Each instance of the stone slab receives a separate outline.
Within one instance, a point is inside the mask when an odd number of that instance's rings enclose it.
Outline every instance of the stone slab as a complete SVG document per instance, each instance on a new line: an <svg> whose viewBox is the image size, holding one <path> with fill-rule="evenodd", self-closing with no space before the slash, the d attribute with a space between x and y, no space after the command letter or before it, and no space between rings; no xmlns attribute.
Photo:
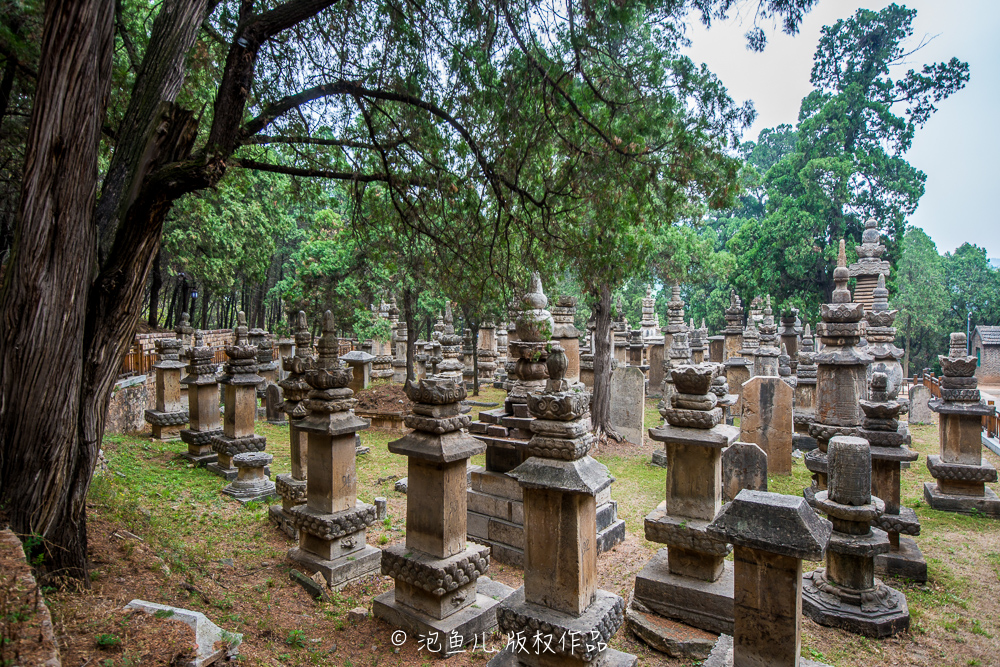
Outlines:
<svg viewBox="0 0 1000 667"><path fill-rule="evenodd" d="M734 667L733 642L732 636L723 633L719 638L711 653L705 661L701 663L701 667ZM800 657L798 663L799 667L830 667L829 665Z"/></svg>
<svg viewBox="0 0 1000 667"><path fill-rule="evenodd" d="M899 536L899 550L891 550L887 553L875 555L875 572L877 576L890 576L918 583L925 583L928 579L926 562L916 542L910 538Z"/></svg>
<svg viewBox="0 0 1000 667"><path fill-rule="evenodd" d="M299 584L312 598L328 603L331 599L328 593L330 589L326 585L322 585L298 570L292 569L290 572L290 579L294 582Z"/></svg>
<svg viewBox="0 0 1000 667"><path fill-rule="evenodd" d="M931 398L930 390L922 384L918 384L909 389L909 399L910 403L908 417L909 423L924 424L936 424L938 420L937 414L929 409L929 402Z"/></svg>
<svg viewBox="0 0 1000 667"><path fill-rule="evenodd" d="M237 656L239 646L242 642L242 634L230 633L228 637L223 634L224 630L208 619L203 613L136 599L130 602L125 608L144 612L151 615L158 613L162 615L169 612L168 620L173 620L185 623L195 632L197 648L196 658L183 664L187 667L202 667ZM224 647L216 649L215 644L222 641ZM230 644L226 644L226 639L232 640Z"/></svg>
<svg viewBox="0 0 1000 667"><path fill-rule="evenodd" d="M300 564L308 571L322 573L331 589L338 590L352 582L369 575L380 575L381 550L371 546L367 545L360 550L333 561L325 560L298 547L292 548L288 554L290 559Z"/></svg>
<svg viewBox="0 0 1000 667"><path fill-rule="evenodd" d="M394 589L376 597L372 603L372 611L374 616L397 628L403 629L409 638L416 641L422 636L424 646L439 657L447 657L457 654L462 647L473 642L477 635L489 634L496 626L496 609L500 601L515 591L511 587L502 586L506 590L498 598L485 595L479 590L479 583L477 580L477 593L475 602L443 620L434 618L422 612L396 602ZM461 638L461 645L457 646L450 641L454 634ZM493 595L497 595L497 582L490 582ZM436 634L440 638L436 644L429 639Z"/></svg>
<svg viewBox="0 0 1000 667"><path fill-rule="evenodd" d="M639 368L633 367L619 367L612 372L611 385L610 418L612 426L629 442L635 444L642 444L645 431L644 423L645 403L645 376Z"/></svg>
<svg viewBox="0 0 1000 667"><path fill-rule="evenodd" d="M299 540L299 535L298 530L290 520L284 511L282 505L271 505L269 508L269 521L276 527L287 535L290 539Z"/></svg>
<svg viewBox="0 0 1000 667"><path fill-rule="evenodd" d="M741 490L746 489L761 491L767 491L768 460L767 454L757 444L738 441L724 450L722 454L722 487L723 501L728 502L734 500Z"/></svg>
<svg viewBox="0 0 1000 667"><path fill-rule="evenodd" d="M671 574L667 564L667 549L660 549L637 576L635 586L635 598L655 613L712 633L733 633L734 605L733 601L734 583L733 562L725 561L722 576L714 583Z"/></svg>
<svg viewBox="0 0 1000 667"><path fill-rule="evenodd" d="M199 467L204 467L213 463L217 463L218 459L218 454L213 452L203 455L193 455L187 452L183 452L178 455Z"/></svg>
<svg viewBox="0 0 1000 667"><path fill-rule="evenodd" d="M944 494L939 491L935 482L924 482L924 498L933 509L966 514L971 514L975 511L990 516L1000 518L1000 499L994 491L988 487L984 487L984 495L980 497Z"/></svg>
<svg viewBox="0 0 1000 667"><path fill-rule="evenodd" d="M780 377L759 377L752 378L743 384L742 390L740 436L741 441L757 444L768 456L768 472L772 475L785 475L791 473L794 424L792 415L793 391Z"/></svg>
<svg viewBox="0 0 1000 667"><path fill-rule="evenodd" d="M667 468L667 456L665 450L659 449L653 452L651 459L651 464L663 468Z"/></svg>
<svg viewBox="0 0 1000 667"><path fill-rule="evenodd" d="M633 598L626 611L626 627L639 639L651 648L674 658L702 660L708 657L718 639L717 635L663 617L654 613L642 603Z"/></svg>

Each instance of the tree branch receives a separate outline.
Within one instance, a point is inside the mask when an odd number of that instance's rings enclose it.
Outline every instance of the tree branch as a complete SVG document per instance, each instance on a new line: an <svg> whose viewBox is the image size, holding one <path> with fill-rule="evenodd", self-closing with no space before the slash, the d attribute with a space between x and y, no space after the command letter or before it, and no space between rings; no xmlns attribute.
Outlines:
<svg viewBox="0 0 1000 667"><path fill-rule="evenodd" d="M367 183L373 182L400 183L412 185L425 185L420 179L399 177L382 173L364 174L357 172L347 172L319 169L309 169L259 162L252 159L232 159L228 166L303 177L317 177L348 181Z"/></svg>

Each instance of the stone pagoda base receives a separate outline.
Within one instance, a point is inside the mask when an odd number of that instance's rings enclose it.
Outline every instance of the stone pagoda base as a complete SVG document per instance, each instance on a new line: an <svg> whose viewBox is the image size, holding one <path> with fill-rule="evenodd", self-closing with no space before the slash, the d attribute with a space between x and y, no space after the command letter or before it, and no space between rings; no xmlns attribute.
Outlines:
<svg viewBox="0 0 1000 667"><path fill-rule="evenodd" d="M623 623L625 607L622 597L598 589L592 603L579 617L525 601L523 586L511 595L498 611L498 624L502 633L515 635L519 632L526 638L524 650L515 652L510 644L487 663L487 667L513 667L521 665L528 667L571 666L588 667L635 667L639 660L634 656L618 652L609 648L601 654L596 646L600 643L608 644L615 632ZM532 641L536 631L552 636L551 646L555 653L546 652L538 656L532 654L533 646ZM564 643L560 644L562 636L566 638Z"/></svg>
<svg viewBox="0 0 1000 667"><path fill-rule="evenodd" d="M441 657L450 657L463 647L451 648L446 640L454 633L464 639L491 633L496 626L496 613L499 603L514 593L514 589L481 575L476 581L476 593L474 599L468 606L444 619L440 619L406 605L396 602L396 590L392 589L374 599L372 605L373 615L395 627L401 628L412 637L432 637L435 632L440 639L439 644L428 648Z"/></svg>
<svg viewBox="0 0 1000 667"><path fill-rule="evenodd" d="M708 659L701 663L701 667L733 667L734 663L733 650L733 640L731 635L722 634L719 638ZM830 667L829 665L800 657L798 663L799 667Z"/></svg>
<svg viewBox="0 0 1000 667"><path fill-rule="evenodd" d="M217 462L219 456L211 449L211 441L212 437L223 434L222 429L210 431L196 431L189 429L184 429L179 432L180 439L188 445L188 451L182 452L180 456L200 467Z"/></svg>
<svg viewBox="0 0 1000 667"><path fill-rule="evenodd" d="M288 512L300 535L300 545L291 549L288 554L289 558L305 567L311 573L321 572L331 589L337 590L365 576L379 574L382 551L366 544L367 526L374 521L375 507L358 500L354 509L330 514L315 511L304 505L297 505ZM328 540L317 537L302 528L303 524L314 527L321 527L332 536Z"/></svg>
<svg viewBox="0 0 1000 667"><path fill-rule="evenodd" d="M467 515L467 532L470 540L491 547L491 558L502 563L524 567L524 522L522 489L514 478L502 473L488 471L482 466L472 466L470 470L470 487L467 493L468 510ZM610 487L596 495L597 553L602 554L625 540L625 521L617 517L617 501L611 500Z"/></svg>
<svg viewBox="0 0 1000 667"><path fill-rule="evenodd" d="M935 482L924 482L924 497L929 506L935 510L969 514L977 512L993 517L1000 518L1000 499L994 491L988 487L984 487L983 496L971 496L942 493Z"/></svg>
<svg viewBox="0 0 1000 667"><path fill-rule="evenodd" d="M174 412L161 412L151 409L146 409L144 415L145 421L151 425L152 435L153 439L164 441L172 441L180 439L180 434L183 427L189 422L189 412L185 410Z"/></svg>
<svg viewBox="0 0 1000 667"><path fill-rule="evenodd" d="M272 455L263 452L242 453L233 457L233 464L238 472L237 478L230 484L222 490L223 494L233 497L242 504L246 504L250 502L269 499L275 495L275 483L268 478L267 465L273 459Z"/></svg>
<svg viewBox="0 0 1000 667"><path fill-rule="evenodd" d="M875 571L877 575L886 576L893 576L919 583L925 583L928 579L926 562L919 548L913 539L899 536L899 549L875 556Z"/></svg>
<svg viewBox="0 0 1000 667"><path fill-rule="evenodd" d="M292 539L299 540L299 533L291 519L288 510L297 505L302 504L306 501L307 493L307 480L295 480L290 473L277 475L276 481L276 493L282 500L282 504L269 506L269 521Z"/></svg>
<svg viewBox="0 0 1000 667"><path fill-rule="evenodd" d="M626 625L631 632L643 642L655 650L674 658L693 660L704 660L709 656L718 639L718 635L704 631L664 617L654 612L633 597L626 610Z"/></svg>
<svg viewBox="0 0 1000 667"><path fill-rule="evenodd" d="M658 551L637 576L635 586L635 600L656 614L716 633L733 633L734 583L733 565L731 561L724 561L724 570L720 578L714 582L676 575L670 572L667 559L667 547ZM673 634L667 629L663 635L663 641L668 641Z"/></svg>
<svg viewBox="0 0 1000 667"><path fill-rule="evenodd" d="M892 636L909 628L909 613L905 595L887 586L876 577L874 589L857 591L838 586L827 580L825 567L803 576L802 609L804 614L820 625L836 627L855 633L877 638ZM881 533L876 528L872 533ZM883 532L881 538L886 539Z"/></svg>
<svg viewBox="0 0 1000 667"><path fill-rule="evenodd" d="M667 468L667 457L666 452L662 449L658 449L653 452L651 459L651 463L656 466L663 468Z"/></svg>

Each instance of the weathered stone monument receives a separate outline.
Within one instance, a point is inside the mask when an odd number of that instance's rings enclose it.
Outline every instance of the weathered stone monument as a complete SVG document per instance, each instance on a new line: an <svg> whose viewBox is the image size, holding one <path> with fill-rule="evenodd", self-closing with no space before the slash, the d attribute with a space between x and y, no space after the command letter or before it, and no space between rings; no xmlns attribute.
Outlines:
<svg viewBox="0 0 1000 667"><path fill-rule="evenodd" d="M870 399L860 402L865 415L860 435L869 442L872 461L872 495L884 499L886 510L873 524L888 533L890 545L889 552L876 556L875 562L877 573L898 576L922 583L927 580L926 563L916 542L900 534L914 536L920 534L920 521L912 509L901 506L900 493L900 469L902 463L915 461L919 455L907 447L910 442L910 435L906 426L898 421L902 406L892 398L889 377L881 370L885 367L879 363L871 376Z"/></svg>
<svg viewBox="0 0 1000 667"><path fill-rule="evenodd" d="M659 331L660 327L659 318L655 311L655 299L652 292L652 286L647 285L645 295L641 302L641 315L640 328L643 338L655 338L659 336Z"/></svg>
<svg viewBox="0 0 1000 667"><path fill-rule="evenodd" d="M283 407L284 400L282 390L279 385L271 383L267 385L265 393L265 402L266 420L273 425L282 425L286 423L286 419Z"/></svg>
<svg viewBox="0 0 1000 667"><path fill-rule="evenodd" d="M733 585L732 566L724 560L729 551L728 545L707 533L707 527L715 518L721 506L722 490L721 451L738 440L738 429L722 423L722 410L717 407L717 396L710 391L713 378L722 370L718 364L704 363L670 370L677 389L671 408L665 411L666 424L649 432L652 439L665 444L667 456L666 500L645 518L645 539L668 546L659 551L637 576L633 601L629 611L629 626L642 639L656 649L664 650L677 642L669 636L674 632L666 623L658 625L648 621L649 613L675 620L712 633L733 633ZM709 642L700 657L705 656L711 647Z"/></svg>
<svg viewBox="0 0 1000 667"><path fill-rule="evenodd" d="M306 371L306 381L312 389L306 402L308 413L296 426L308 435L307 503L291 507L286 511L299 533L299 546L290 550L289 557L310 571L322 573L330 587L337 589L359 578L379 571L381 551L366 544L366 528L376 521L376 508L357 499L357 484L355 438L357 432L368 427L367 422L356 417L352 409L356 401L350 388L352 371L338 359L338 342L332 312L326 311L314 367Z"/></svg>
<svg viewBox="0 0 1000 667"><path fill-rule="evenodd" d="M500 604L497 614L499 628L505 634L530 638L541 633L544 642L528 646L526 652L514 651L510 645L489 662L490 667L521 665L533 667L602 665L608 667L630 667L637 664L637 658L611 649L606 646L623 622L624 600L616 594L597 589L597 495L611 486L612 479L606 467L587 455L592 443L588 393L571 389L564 377L568 359L558 344L552 348L546 361L548 378L543 391L529 393L529 409L535 420L531 423L532 439L521 447L528 458L510 472L523 490L525 523L524 586ZM552 654L545 652L546 643L552 647Z"/></svg>
<svg viewBox="0 0 1000 667"><path fill-rule="evenodd" d="M611 394L610 417L612 427L627 441L634 444L642 444L645 431L644 426L645 400L645 378L641 369L633 366L623 367L619 366L611 373Z"/></svg>
<svg viewBox="0 0 1000 667"><path fill-rule="evenodd" d="M793 405L793 419L794 427L793 444L796 449L808 451L816 448L816 441L809 433L809 426L815 419L817 376L817 368L815 361L814 340L808 323L806 323L804 333L798 353L798 363L796 369L796 383L794 388Z"/></svg>
<svg viewBox="0 0 1000 667"><path fill-rule="evenodd" d="M237 325L234 343L225 347L227 359L220 382L223 386L224 402L223 432L212 437L212 447L218 457L216 462L207 465L208 470L230 481L237 479L239 471L232 461L237 454L263 452L266 446L266 437L254 433L257 410L257 388L262 379L257 373L257 349L248 343L245 313L241 311L237 314Z"/></svg>
<svg viewBox="0 0 1000 667"><path fill-rule="evenodd" d="M307 325L305 312L299 310L294 319L295 355L281 360L288 374L280 383L283 393L283 410L289 417L290 472L276 476L276 491L281 500L281 505L272 505L269 510L269 519L294 540L299 540L299 534L288 513L291 508L306 502L307 488L308 434L300 430L297 422L307 416L306 400L311 389L305 379L306 372L312 368L314 361L312 354L312 336Z"/></svg>
<svg viewBox="0 0 1000 667"><path fill-rule="evenodd" d="M998 482L997 469L982 458L982 417L994 415L996 408L982 401L975 372L977 364L976 357L967 355L967 338L965 333L951 333L949 354L939 356L943 374L941 381L941 398L930 399L929 406L939 417L940 455L928 455L927 468L937 483L927 482L924 486L924 496L929 505L937 510L966 513L980 512L993 517L1000 517L1000 498L985 484Z"/></svg>
<svg viewBox="0 0 1000 667"><path fill-rule="evenodd" d="M875 577L874 556L889 551L889 541L885 532L871 526L885 510L884 501L871 495L871 458L868 442L862 438L836 435L828 443L828 489L817 491L811 503L816 510L827 515L832 523L833 531L827 546L826 566L803 576L802 611L816 623L874 637L886 637L907 630L909 626L909 614L905 596Z"/></svg>
<svg viewBox="0 0 1000 667"><path fill-rule="evenodd" d="M205 345L202 333L199 329L195 336L194 346L188 350L187 375L179 382L187 386L190 426L180 431L180 437L188 446L188 451L181 455L201 467L217 460L217 455L212 449L211 440L213 436L221 434L222 430L219 406L219 389L213 349Z"/></svg>
<svg viewBox="0 0 1000 667"><path fill-rule="evenodd" d="M737 441L722 451L722 496L724 502L732 502L742 490L767 491L768 487L768 455L756 444Z"/></svg>
<svg viewBox="0 0 1000 667"><path fill-rule="evenodd" d="M767 455L769 473L776 475L789 475L792 469L793 429L792 407L793 401L793 389L778 376L756 376L744 383L742 390L740 432L740 441L757 444Z"/></svg>
<svg viewBox="0 0 1000 667"><path fill-rule="evenodd" d="M580 382L580 356L579 339L580 333L574 324L577 302L577 298L567 295L561 295L552 309L553 327L551 339L565 350L567 362L566 380L572 384Z"/></svg>
<svg viewBox="0 0 1000 667"><path fill-rule="evenodd" d="M780 350L777 346L777 330L770 301L770 295L767 295L765 302L764 316L759 328L759 345L754 351L754 376L768 376L779 377L779 362Z"/></svg>
<svg viewBox="0 0 1000 667"><path fill-rule="evenodd" d="M708 529L709 534L719 540L731 543L734 548L734 632L731 638L723 635L703 667L821 667L820 663L801 658L802 559L821 560L831 535L831 525L817 516L802 498L745 489L725 507Z"/></svg>
<svg viewBox="0 0 1000 667"><path fill-rule="evenodd" d="M924 384L915 384L909 388L908 397L909 401L908 420L909 424L931 424L938 423L938 419L936 413L930 409L929 404L931 397L930 391Z"/></svg>
<svg viewBox="0 0 1000 667"><path fill-rule="evenodd" d="M514 361L510 368L508 395L502 408L479 412L480 421L469 424L469 432L487 445L485 466L473 466L470 473L471 485L468 491L468 532L470 539L492 547L492 560L518 565L523 565L525 537L523 497L521 488L508 473L524 461L523 446L532 436L531 425L534 420L529 411L528 402L530 394L544 389L548 375L545 363L550 343L546 336L554 329L551 313L545 309L549 301L543 292L540 278L535 274L529 290L522 298L520 311L514 315L515 327L509 339L510 356ZM597 495L597 552L602 553L625 539L624 521L617 518L617 504L610 498L610 489L606 488ZM584 390L580 385L573 385L574 390Z"/></svg>
<svg viewBox="0 0 1000 667"><path fill-rule="evenodd" d="M406 395L414 402L413 413L405 417L406 425L414 431L388 444L389 452L408 457L406 544L387 547L382 552L381 573L395 579L395 588L377 597L373 602L373 615L413 635L427 637L428 649L443 656L459 651L477 636L490 631L496 624L497 597L509 595L513 590L500 584L477 580L489 570L490 548L466 542L466 469L469 457L485 451L486 445L461 430L471 421L459 411L468 391L460 379L433 375L417 384L406 383Z"/></svg>
<svg viewBox="0 0 1000 667"><path fill-rule="evenodd" d="M875 218L869 218L865 224L865 229L862 235L862 244L854 247L858 254L858 261L849 266L849 277L857 279L854 297L855 302L863 305L866 312L872 310L875 301L874 292L877 287L879 276L888 277L891 269L889 262L881 259L882 254L887 250L881 242Z"/></svg>
<svg viewBox="0 0 1000 667"><path fill-rule="evenodd" d="M189 411L184 407L181 397L181 370L186 366L180 359L182 344L180 340L175 338L165 338L154 341L159 358L155 366L155 409L145 409L145 421L151 425L153 439L168 441L178 439L181 430L189 419Z"/></svg>
<svg viewBox="0 0 1000 667"><path fill-rule="evenodd" d="M731 390L737 397L736 402L730 410L738 415L740 409L739 398L743 383L750 379L753 360L742 356L743 344L743 321L744 313L741 300L732 290L730 303L725 312L725 317L727 325L725 330L724 357L725 374Z"/></svg>
<svg viewBox="0 0 1000 667"><path fill-rule="evenodd" d="M371 376L372 364L376 357L373 355L361 350L354 350L342 356L340 359L348 365L352 370L352 379L350 388L353 392L357 392L367 388L371 381Z"/></svg>
<svg viewBox="0 0 1000 667"><path fill-rule="evenodd" d="M889 398L894 400L898 395L903 383L902 365L899 361L905 352L895 345L896 329L893 325L898 311L888 307L888 291L885 286L885 276L880 273L877 278L877 283L872 295L872 303L865 315L867 323L865 335L868 344L867 351L874 359L868 368L869 380L875 367L878 366L887 377Z"/></svg>
<svg viewBox="0 0 1000 667"><path fill-rule="evenodd" d="M850 273L846 267L845 243L841 239L838 256L838 265L834 272L835 288L832 295L832 303L821 305L822 321L816 329L825 347L814 356L817 367L817 404L814 422L809 425L809 433L817 442L818 448L808 452L805 457L805 465L813 474L813 484L803 492L809 501L815 493L826 488L827 466L827 445L834 436L857 436L863 419L860 402L867 394L867 364L871 362L871 356L858 347L863 331L862 319L864 312L862 304L853 302L847 285Z"/></svg>
<svg viewBox="0 0 1000 667"><path fill-rule="evenodd" d="M230 484L223 488L222 493L231 496L243 504L254 501L266 500L275 495L275 484L269 479L268 465L273 459L272 455L262 451L244 452L232 457L232 464L237 470L237 477Z"/></svg>

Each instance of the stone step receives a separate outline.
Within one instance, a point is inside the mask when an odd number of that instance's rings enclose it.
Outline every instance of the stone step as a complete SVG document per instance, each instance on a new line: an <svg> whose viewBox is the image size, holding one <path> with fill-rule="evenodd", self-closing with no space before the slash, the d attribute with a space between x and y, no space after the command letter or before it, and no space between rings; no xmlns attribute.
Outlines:
<svg viewBox="0 0 1000 667"><path fill-rule="evenodd" d="M599 555L608 551L625 540L625 523L624 519L619 519L597 534L597 552Z"/></svg>
<svg viewBox="0 0 1000 667"><path fill-rule="evenodd" d="M473 422L469 424L468 429L470 433L475 434L486 434L488 429L489 425L483 422Z"/></svg>
<svg viewBox="0 0 1000 667"><path fill-rule="evenodd" d="M617 501L613 500L596 508L596 528L599 533L613 524L617 519Z"/></svg>
<svg viewBox="0 0 1000 667"><path fill-rule="evenodd" d="M502 418L500 423L505 427L509 429L519 429L530 434L530 423L535 420L532 418L524 418L509 416Z"/></svg>
<svg viewBox="0 0 1000 667"><path fill-rule="evenodd" d="M475 491L512 500L520 501L523 495L521 487L515 479L505 474L488 471L482 466L473 466L470 470L470 488Z"/></svg>

